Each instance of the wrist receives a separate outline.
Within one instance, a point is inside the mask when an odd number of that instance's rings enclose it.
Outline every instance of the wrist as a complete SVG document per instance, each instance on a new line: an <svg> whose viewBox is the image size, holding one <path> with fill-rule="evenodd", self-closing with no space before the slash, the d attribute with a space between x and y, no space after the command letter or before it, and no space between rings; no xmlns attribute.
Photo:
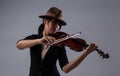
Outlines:
<svg viewBox="0 0 120 76"><path fill-rule="evenodd" d="M41 39L36 39L37 44L41 44Z"/></svg>
<svg viewBox="0 0 120 76"><path fill-rule="evenodd" d="M86 49L86 51L85 49L83 53L86 55L90 54L91 52L90 51Z"/></svg>
<svg viewBox="0 0 120 76"><path fill-rule="evenodd" d="M83 53L84 55L88 55L89 53L85 51Z"/></svg>

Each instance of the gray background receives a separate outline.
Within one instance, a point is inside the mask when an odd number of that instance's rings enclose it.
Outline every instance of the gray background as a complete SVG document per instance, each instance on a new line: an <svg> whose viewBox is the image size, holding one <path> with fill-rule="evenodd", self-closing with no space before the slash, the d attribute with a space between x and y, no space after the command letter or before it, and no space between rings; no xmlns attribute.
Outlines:
<svg viewBox="0 0 120 76"><path fill-rule="evenodd" d="M58 68L61 74L61 76L120 76L120 60L119 56L120 52L119 46L120 42L120 13L120 0L0 0L0 76L28 76L29 70L30 61L29 56L29 49L21 50L16 49L16 44L17 40L34 33L37 33L37 29L39 25L42 21L38 17L39 15L43 15L50 7L55 6L63 10L63 19L69 24L63 28L61 30L70 34L77 33L77 32L81 32L83 33L79 36L82 38L86 40L88 44L92 42L96 43L99 47L99 49L101 49L109 53L111 57L110 59L102 60L102 58L95 52L91 53L78 67L67 74L63 73L58 66ZM75 52L69 49L69 48L65 48L68 50L67 53L70 61L82 53L80 52Z"/></svg>

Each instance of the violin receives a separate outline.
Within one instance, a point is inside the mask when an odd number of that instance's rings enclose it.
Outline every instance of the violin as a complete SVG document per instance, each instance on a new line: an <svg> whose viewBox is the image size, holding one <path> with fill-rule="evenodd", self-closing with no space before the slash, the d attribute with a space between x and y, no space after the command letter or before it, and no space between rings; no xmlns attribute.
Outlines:
<svg viewBox="0 0 120 76"><path fill-rule="evenodd" d="M67 46L68 47L74 51L79 52L84 50L82 49L84 49L89 46L84 39L78 38L72 38L75 36L79 35L81 32L71 35L68 34L64 32L57 32L52 36L56 38L55 42L50 44L50 45L59 46ZM104 51L97 49L96 50L99 55L100 53L100 57L101 55L103 59L106 58L106 59L110 57L108 53L105 53Z"/></svg>

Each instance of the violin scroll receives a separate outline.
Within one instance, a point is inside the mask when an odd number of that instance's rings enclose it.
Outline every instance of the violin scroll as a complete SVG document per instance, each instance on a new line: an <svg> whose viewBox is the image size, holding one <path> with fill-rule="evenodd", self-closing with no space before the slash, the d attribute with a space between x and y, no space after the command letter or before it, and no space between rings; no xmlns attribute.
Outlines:
<svg viewBox="0 0 120 76"><path fill-rule="evenodd" d="M103 59L106 59L110 57L108 53L104 52L101 50L97 49L96 52L97 50L98 54L100 54L100 57L101 55Z"/></svg>

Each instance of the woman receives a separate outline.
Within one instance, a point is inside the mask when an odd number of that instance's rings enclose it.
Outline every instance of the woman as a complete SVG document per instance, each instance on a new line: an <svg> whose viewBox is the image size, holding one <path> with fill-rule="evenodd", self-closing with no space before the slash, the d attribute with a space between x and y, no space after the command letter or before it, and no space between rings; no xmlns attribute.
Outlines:
<svg viewBox="0 0 120 76"><path fill-rule="evenodd" d="M53 7L49 9L45 15L38 16L43 19L43 23L39 28L39 34L34 34L18 41L16 45L17 48L23 50L21 49L30 48L30 53L31 63L29 76L60 76L60 75L57 69L56 65L56 61L58 60L61 68L63 72L67 73L69 72L80 64L84 59L89 54L94 51L97 47L94 43L92 43L83 51L82 55L78 56L77 58L70 62L68 60L66 53L65 46L53 46L55 45L49 46L49 44L54 42L55 40L54 35L56 31L60 30L61 27L67 24L66 23L66 22L62 20L62 11L59 9L55 7Z"/></svg>

